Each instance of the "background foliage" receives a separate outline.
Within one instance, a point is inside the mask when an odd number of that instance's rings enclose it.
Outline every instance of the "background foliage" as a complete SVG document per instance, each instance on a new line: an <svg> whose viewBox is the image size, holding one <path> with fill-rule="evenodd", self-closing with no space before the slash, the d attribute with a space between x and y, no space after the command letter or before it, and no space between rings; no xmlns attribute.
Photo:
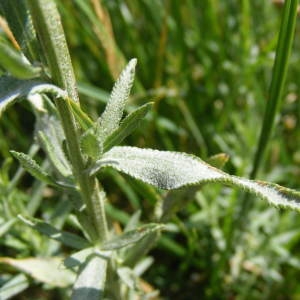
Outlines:
<svg viewBox="0 0 300 300"><path fill-rule="evenodd" d="M154 100L154 110L136 132L125 141L128 145L192 153L205 160L217 153L229 154L229 160L224 169L231 174L248 177L251 170L271 78L282 8L270 1L168 0L119 0L99 1L98 0L57 1L69 46L84 110L96 116L102 111L114 81L128 60L135 56L138 60L137 74L129 108ZM298 213L271 208L257 198L248 196L246 210L242 205L245 193L215 185L196 189L192 194L178 193L180 211L173 219L172 231L164 233L156 249L151 252L154 263L144 276L146 289L159 288L164 299L197 299L201 297L228 299L297 299L300 295L300 287L298 281L300 262L298 251L300 243L299 218ZM7 110L0 123L0 155L2 163L0 178L0 198L3 204L1 214L14 216L25 209L30 209L32 213L55 221L57 226L76 230L68 215L70 208L59 192L34 181L31 176L22 174L11 161L10 149L27 152L33 142L34 118L26 102ZM299 95L299 26L298 22L280 114L264 160L257 178L275 182L288 187L299 189L300 160ZM107 210L119 222L114 224L116 228L126 223L130 214L140 208L143 220L150 220L152 216L148 213L162 197L175 196L170 192L160 191L112 171L107 171L102 180L110 201ZM0 241L1 256L19 257L68 254L68 250L57 243L49 241L16 223L11 225L9 231L0 227L0 235L5 232ZM63 289L45 289L37 281L18 298L23 299L64 299L68 292ZM5 282L13 270L4 268L0 281ZM43 153L37 153L37 159L43 160Z"/></svg>

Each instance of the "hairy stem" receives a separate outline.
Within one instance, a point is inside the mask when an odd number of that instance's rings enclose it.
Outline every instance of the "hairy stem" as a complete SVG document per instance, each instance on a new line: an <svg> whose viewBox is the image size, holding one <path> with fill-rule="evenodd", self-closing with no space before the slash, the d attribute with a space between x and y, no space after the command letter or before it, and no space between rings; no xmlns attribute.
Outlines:
<svg viewBox="0 0 300 300"><path fill-rule="evenodd" d="M28 3L31 13L34 25L38 35L41 44L44 50L51 74L53 82L62 88L66 90L69 96L73 100L59 99L55 102L60 115L66 139L70 159L72 166L74 176L79 186L82 199L86 205L88 215L90 216L97 233L97 242L101 242L107 238L107 227L106 216L104 210L104 199L98 183L96 179L89 176L85 169L85 163L80 149L77 124L72 113L69 101L79 101L76 89L76 84L72 66L59 14L53 0L29 0Z"/></svg>

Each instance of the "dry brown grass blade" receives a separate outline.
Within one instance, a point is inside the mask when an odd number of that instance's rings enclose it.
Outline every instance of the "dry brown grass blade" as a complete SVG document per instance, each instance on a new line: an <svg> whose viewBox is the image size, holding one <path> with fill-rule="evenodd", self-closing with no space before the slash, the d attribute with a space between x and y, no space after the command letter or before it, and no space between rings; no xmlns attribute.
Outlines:
<svg viewBox="0 0 300 300"><path fill-rule="evenodd" d="M3 17L0 16L0 28L2 28L2 29L15 48L18 50L20 50L20 47L13 34L8 25L6 21Z"/></svg>
<svg viewBox="0 0 300 300"><path fill-rule="evenodd" d="M98 24L94 24L93 29L95 33L100 41L105 52L106 59L111 75L115 81L125 65L125 60L123 56L120 52L116 43L109 13L99 0L91 0L91 5L92 3L96 15L101 24L102 24L103 28L99 28Z"/></svg>

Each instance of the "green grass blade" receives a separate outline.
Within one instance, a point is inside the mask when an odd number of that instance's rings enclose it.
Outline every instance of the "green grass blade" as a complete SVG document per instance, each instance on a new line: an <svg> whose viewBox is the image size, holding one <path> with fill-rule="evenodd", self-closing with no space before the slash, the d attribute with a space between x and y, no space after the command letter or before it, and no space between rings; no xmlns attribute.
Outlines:
<svg viewBox="0 0 300 300"><path fill-rule="evenodd" d="M298 0L286 0L284 6L282 21L279 35L275 61L274 63L272 79L269 92L269 97L266 108L258 145L254 160L253 168L250 175L250 178L255 178L269 140L271 135L276 113L278 112L286 77L289 58L291 51L296 22Z"/></svg>

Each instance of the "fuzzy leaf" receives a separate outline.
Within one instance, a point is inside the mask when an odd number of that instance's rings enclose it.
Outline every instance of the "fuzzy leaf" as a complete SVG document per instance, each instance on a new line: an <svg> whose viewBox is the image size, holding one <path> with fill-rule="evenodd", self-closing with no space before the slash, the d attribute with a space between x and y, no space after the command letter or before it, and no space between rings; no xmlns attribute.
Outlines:
<svg viewBox="0 0 300 300"><path fill-rule="evenodd" d="M92 128L88 130L80 137L80 145L82 152L90 157L95 160L99 158L102 153L102 144L101 142L95 133L93 128Z"/></svg>
<svg viewBox="0 0 300 300"><path fill-rule="evenodd" d="M83 249L88 247L91 245L86 240L72 233L67 232L59 230L47 223L41 220L34 218L30 217L26 217L19 215L18 214L18 218L27 225L28 225L39 232L45 235L70 247L77 249Z"/></svg>
<svg viewBox="0 0 300 300"><path fill-rule="evenodd" d="M131 113L123 120L118 128L109 136L107 138L104 143L104 152L108 151L110 149L114 146L119 144L139 126L141 120L146 116L147 112L151 109L152 105L152 103L148 103L144 105L135 110Z"/></svg>
<svg viewBox="0 0 300 300"><path fill-rule="evenodd" d="M7 264L15 268L24 272L39 281L45 283L58 287L64 287L68 286L73 282L75 277L74 273L69 270L65 269L61 267L62 259L58 257L36 258L15 259L7 257L0 257L0 263Z"/></svg>
<svg viewBox="0 0 300 300"><path fill-rule="evenodd" d="M103 296L106 278L107 262L107 258L103 257L99 255L94 255L90 257L84 265L79 274L74 286L72 295L71 300L83 300L81 299L98 300L103 299Z"/></svg>
<svg viewBox="0 0 300 300"><path fill-rule="evenodd" d="M165 226L163 224L149 223L138 228L124 233L116 238L113 239L105 242L101 245L101 249L104 250L110 250L119 249L134 243L136 243L143 238L152 233L158 231L162 230Z"/></svg>
<svg viewBox="0 0 300 300"><path fill-rule="evenodd" d="M42 170L35 160L34 160L28 155L24 153L14 151L10 151L11 154L20 162L21 166L33 176L39 180L51 185L57 186L58 185L52 178L49 174Z"/></svg>
<svg viewBox="0 0 300 300"><path fill-rule="evenodd" d="M230 175L209 165L197 157L183 153L146 149L142 149L134 147L115 147L104 154L101 160L97 161L96 165L91 170L91 174L95 174L101 167L110 166L135 178L163 189L176 189L184 186L212 182L218 182L235 187L240 187L266 200L273 205L300 210L300 193L296 191L279 186L280 185L259 181L255 181Z"/></svg>
<svg viewBox="0 0 300 300"><path fill-rule="evenodd" d="M13 77L7 76L2 76L0 79L0 118L3 111L10 105L16 102L18 98L28 98L32 95L40 93L51 93L58 97L66 98L66 93L59 88L55 86L50 84L44 83L34 80L23 80L17 79Z"/></svg>
<svg viewBox="0 0 300 300"><path fill-rule="evenodd" d="M59 151L57 151L58 147L55 147L57 143L53 143L53 140L50 141L50 140L46 134L40 131L39 133L38 131L38 136L46 153L47 153L48 157L51 161L53 165L60 174L64 177L68 177L72 175L72 173L70 167L66 162L66 161L65 157L61 158L62 156L61 152L62 152L60 148L59 147Z"/></svg>
<svg viewBox="0 0 300 300"><path fill-rule="evenodd" d="M36 119L35 131L44 150L47 154L54 168L64 177L70 177L72 173L70 164L66 156L67 151L66 153L63 149L63 142L65 138L64 132L57 112L55 107L51 101L47 97L37 94L31 97L31 101L35 107Z"/></svg>
<svg viewBox="0 0 300 300"><path fill-rule="evenodd" d="M132 59L127 65L121 74L114 86L112 91L108 102L104 111L99 120L100 124L101 133L103 134L103 137L107 137L109 135L118 128L120 120L121 120L127 99L128 99L131 88L133 84L134 76L135 72L135 68L137 61L136 59Z"/></svg>

